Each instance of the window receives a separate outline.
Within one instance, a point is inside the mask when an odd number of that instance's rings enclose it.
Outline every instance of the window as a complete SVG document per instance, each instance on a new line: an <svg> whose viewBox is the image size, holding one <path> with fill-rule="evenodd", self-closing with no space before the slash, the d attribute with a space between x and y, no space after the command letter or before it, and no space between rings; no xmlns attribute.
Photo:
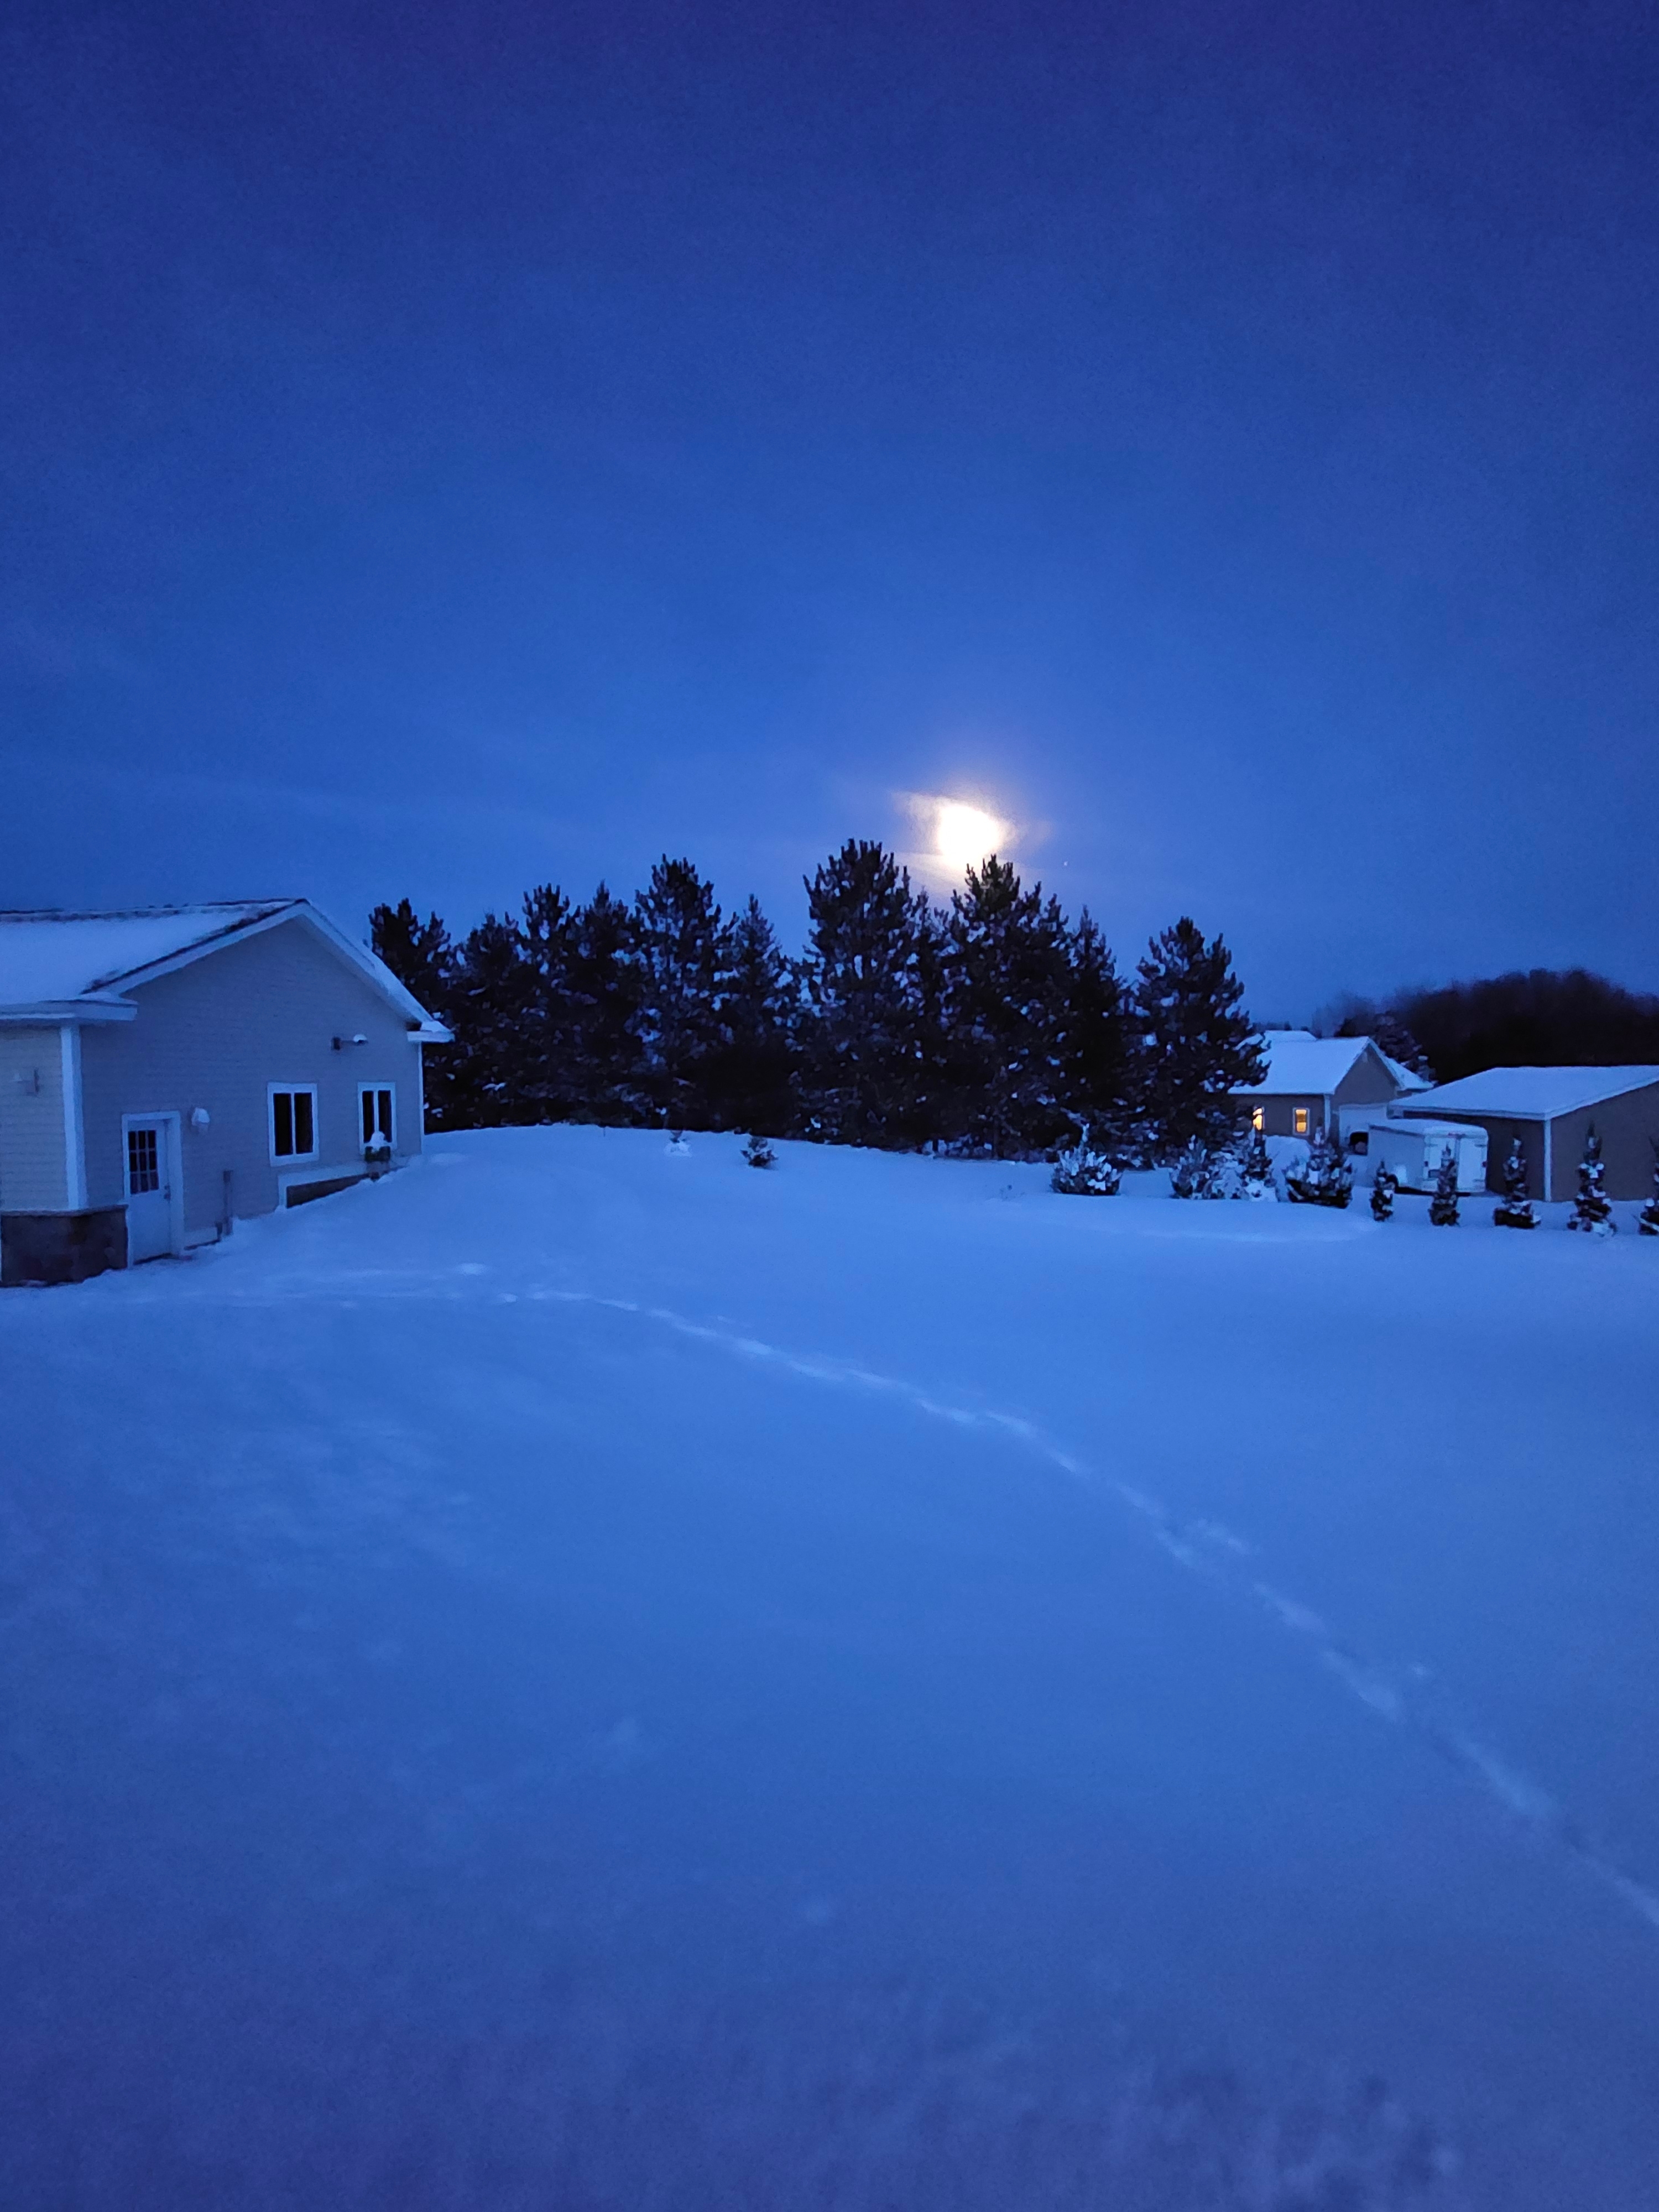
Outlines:
<svg viewBox="0 0 1659 2212"><path fill-rule="evenodd" d="M272 1085L270 1091L271 1154L274 1161L313 1159L317 1153L316 1085Z"/></svg>
<svg viewBox="0 0 1659 2212"><path fill-rule="evenodd" d="M127 1174L128 1196L134 1197L159 1190L161 1187L158 1151L158 1131L153 1127L137 1127L127 1131Z"/></svg>
<svg viewBox="0 0 1659 2212"><path fill-rule="evenodd" d="M1296 1107L1293 1112L1294 1134L1305 1137L1309 1133L1310 1120L1310 1110L1304 1107Z"/></svg>
<svg viewBox="0 0 1659 2212"><path fill-rule="evenodd" d="M392 1148L395 1144L395 1101L393 1086L360 1085L360 1128L363 1149Z"/></svg>
<svg viewBox="0 0 1659 2212"><path fill-rule="evenodd" d="M1265 1109L1261 1106L1258 1106L1253 1109L1251 1115L1251 1127L1256 1133L1263 1133L1265 1129Z"/></svg>

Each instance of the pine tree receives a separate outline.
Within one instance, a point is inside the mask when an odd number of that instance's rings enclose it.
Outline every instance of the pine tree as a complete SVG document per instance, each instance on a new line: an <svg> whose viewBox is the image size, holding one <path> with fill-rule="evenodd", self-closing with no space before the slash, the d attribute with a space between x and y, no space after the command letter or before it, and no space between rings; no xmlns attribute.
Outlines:
<svg viewBox="0 0 1659 2212"><path fill-rule="evenodd" d="M1263 1130L1252 1124L1242 1149L1232 1194L1237 1197L1257 1201L1275 1200L1278 1195Z"/></svg>
<svg viewBox="0 0 1659 2212"><path fill-rule="evenodd" d="M1297 1173L1286 1173L1286 1192L1293 1202L1315 1204L1345 1210L1352 1199L1352 1165L1338 1141L1322 1127L1311 1138L1307 1162Z"/></svg>
<svg viewBox="0 0 1659 2212"><path fill-rule="evenodd" d="M1585 1151L1578 1169L1578 1191L1573 1214L1567 1224L1570 1229L1602 1237L1616 1233L1611 1203L1604 1191L1604 1169L1600 1139L1592 1126L1587 1133Z"/></svg>
<svg viewBox="0 0 1659 2212"><path fill-rule="evenodd" d="M1067 940L1067 965L1058 1048L1059 1100L1081 1140L1097 1150L1114 1151L1129 1142L1136 1121L1137 1062L1127 995L1104 937L1085 907Z"/></svg>
<svg viewBox="0 0 1659 2212"><path fill-rule="evenodd" d="M1050 1188L1059 1194L1116 1195L1121 1186L1122 1169L1109 1155L1085 1140L1077 1146L1062 1150L1058 1155L1050 1180Z"/></svg>
<svg viewBox="0 0 1659 2212"><path fill-rule="evenodd" d="M521 937L512 920L491 913L466 937L460 949L452 999L455 1043L449 1048L451 1127L492 1127L536 1118L521 1104L527 1084L524 1053L532 981Z"/></svg>
<svg viewBox="0 0 1659 2212"><path fill-rule="evenodd" d="M672 860L665 855L653 868L648 887L636 896L635 945L640 975L640 1029L646 1089L661 1117L683 1127L708 1127L714 1122L709 1085L712 1061L720 1045L720 1007L724 994L726 933L712 890L689 860Z"/></svg>
<svg viewBox="0 0 1659 2212"><path fill-rule="evenodd" d="M524 895L519 938L524 963L522 1029L514 1058L518 1074L512 1119L551 1123L581 1117L584 1105L577 1069L580 1008L572 982L580 927L577 911L557 887L545 884Z"/></svg>
<svg viewBox="0 0 1659 2212"><path fill-rule="evenodd" d="M635 925L631 909L600 883L592 900L578 913L569 973L574 1024L574 1065L572 1081L581 1119L611 1126L637 1126L653 1118L646 1087L640 1034L641 974L635 954Z"/></svg>
<svg viewBox="0 0 1659 2212"><path fill-rule="evenodd" d="M776 1152L766 1136L757 1133L750 1133L746 1139L742 1151L742 1157L750 1167L758 1170L772 1169L776 1164Z"/></svg>
<svg viewBox="0 0 1659 2212"><path fill-rule="evenodd" d="M917 1143L934 1133L926 1123L925 960L931 927L927 896L912 890L907 872L878 842L851 839L806 882L809 909L808 949L800 969L804 987L802 1095L806 1131L831 1141L896 1147Z"/></svg>
<svg viewBox="0 0 1659 2212"><path fill-rule="evenodd" d="M1370 1202L1373 1218L1380 1223L1392 1218L1395 1201L1399 1188L1399 1177L1386 1164L1379 1164L1372 1181Z"/></svg>
<svg viewBox="0 0 1659 2212"><path fill-rule="evenodd" d="M1493 1214L1494 1224L1516 1229L1533 1229L1538 1225L1538 1213L1528 1195L1527 1160L1522 1141L1518 1136L1514 1139L1504 1171L1504 1194Z"/></svg>
<svg viewBox="0 0 1659 2212"><path fill-rule="evenodd" d="M393 907L384 902L374 907L370 916L371 947L424 1009L436 1019L447 1024L453 1018L459 955L441 918L434 912L421 921L407 896ZM422 1088L426 1127L435 1131L454 1126L454 1047L433 1047L422 1053Z"/></svg>
<svg viewBox="0 0 1659 2212"><path fill-rule="evenodd" d="M1435 1225L1457 1225L1459 1221L1459 1198L1457 1152L1455 1146L1448 1145L1444 1149L1429 1209L1429 1221Z"/></svg>
<svg viewBox="0 0 1659 2212"><path fill-rule="evenodd" d="M1134 1004L1145 1033L1143 1111L1149 1144L1156 1158L1176 1158L1196 1137L1212 1146L1231 1143L1243 1111L1231 1095L1261 1080L1267 1069L1260 1038L1242 1006L1243 988L1233 973L1229 953L1220 936L1207 943L1191 920L1184 917L1152 941L1139 968Z"/></svg>
<svg viewBox="0 0 1659 2212"><path fill-rule="evenodd" d="M1004 1159L1050 1150L1071 1133L1062 1093L1061 1050L1068 985L1067 932L1056 900L1043 902L1040 885L1025 890L1014 867L993 855L978 867L969 866L964 887L953 892L945 920L945 1014L951 1089L959 1110L951 1135L969 1149Z"/></svg>
<svg viewBox="0 0 1659 2212"><path fill-rule="evenodd" d="M720 1040L711 1059L707 1079L718 1125L781 1135L793 1126L796 1110L793 1081L796 1057L794 1036L799 994L794 973L757 899L751 896L728 927L722 962L726 986L720 1008Z"/></svg>
<svg viewBox="0 0 1659 2212"><path fill-rule="evenodd" d="M1170 1194L1180 1199L1218 1199L1225 1194L1229 1148L1204 1135L1191 1137L1171 1167Z"/></svg>
<svg viewBox="0 0 1659 2212"><path fill-rule="evenodd" d="M1638 1233L1644 1235L1659 1236L1659 1140L1653 1143L1654 1159L1653 1194L1638 1216Z"/></svg>

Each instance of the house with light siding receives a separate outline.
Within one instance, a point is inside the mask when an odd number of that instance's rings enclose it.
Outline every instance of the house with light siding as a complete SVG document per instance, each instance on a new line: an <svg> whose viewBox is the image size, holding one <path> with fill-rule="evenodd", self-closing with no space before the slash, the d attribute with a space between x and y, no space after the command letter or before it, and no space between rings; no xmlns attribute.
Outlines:
<svg viewBox="0 0 1659 2212"><path fill-rule="evenodd" d="M422 1050L449 1037L381 962L303 898L107 912L0 911L0 1285L64 1282L189 1249L227 1234L234 1220L302 1203L395 1167L420 1152L423 1130Z"/></svg>
<svg viewBox="0 0 1659 2212"><path fill-rule="evenodd" d="M1325 1131L1346 1146L1404 1097L1429 1087L1425 1081L1387 1055L1370 1038L1322 1038L1305 1030L1266 1031L1261 1041L1268 1066L1262 1080L1232 1095L1249 1110L1253 1127L1268 1135L1310 1137Z"/></svg>
<svg viewBox="0 0 1659 2212"><path fill-rule="evenodd" d="M1500 1191L1512 1144L1520 1140L1525 1158L1529 1196L1547 1202L1571 1200L1577 1194L1577 1168L1593 1127L1601 1144L1606 1195L1614 1199L1643 1199L1651 1194L1659 1136L1659 1066L1492 1067L1401 1100L1394 1112L1405 1116L1429 1115L1449 1123L1477 1124L1487 1133L1486 1178L1488 1188Z"/></svg>

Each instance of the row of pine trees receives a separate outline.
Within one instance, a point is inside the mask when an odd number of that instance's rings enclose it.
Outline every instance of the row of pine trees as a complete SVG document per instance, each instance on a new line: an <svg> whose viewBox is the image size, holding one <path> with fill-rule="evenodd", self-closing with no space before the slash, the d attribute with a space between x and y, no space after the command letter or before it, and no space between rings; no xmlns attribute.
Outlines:
<svg viewBox="0 0 1659 2212"><path fill-rule="evenodd" d="M1010 864L989 858L943 906L932 901L882 844L853 839L807 879L809 933L803 957L788 957L755 898L728 915L690 861L663 858L631 903L601 887L580 906L550 884L529 891L518 915L490 915L457 943L435 914L422 921L406 898L372 915L373 946L418 999L454 1031L454 1044L428 1054L428 1120L436 1128L566 1121L748 1131L869 1146L1030 1158L1084 1139L1124 1158L1173 1158L1194 1141L1225 1143L1238 1123L1228 1094L1260 1078L1264 1063L1225 945L1183 918L1152 940L1133 979L1125 979L1087 910L1073 923Z"/></svg>

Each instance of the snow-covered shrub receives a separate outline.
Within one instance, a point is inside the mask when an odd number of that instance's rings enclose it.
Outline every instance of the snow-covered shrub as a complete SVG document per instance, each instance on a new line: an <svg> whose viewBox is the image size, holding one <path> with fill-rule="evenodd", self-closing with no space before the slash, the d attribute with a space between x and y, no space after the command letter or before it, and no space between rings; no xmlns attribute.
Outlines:
<svg viewBox="0 0 1659 2212"><path fill-rule="evenodd" d="M1641 1211L1638 1218L1639 1234L1659 1236L1659 1142L1656 1142L1653 1146L1655 1157L1653 1195Z"/></svg>
<svg viewBox="0 0 1659 2212"><path fill-rule="evenodd" d="M1334 1143L1328 1133L1321 1128L1311 1139L1306 1167L1299 1173L1286 1176L1286 1189L1291 1200L1341 1209L1347 1207L1352 1195L1352 1170L1338 1143Z"/></svg>
<svg viewBox="0 0 1659 2212"><path fill-rule="evenodd" d="M1119 1193L1122 1168L1108 1154L1086 1141L1058 1154L1051 1178L1051 1189L1063 1194L1110 1196Z"/></svg>
<svg viewBox="0 0 1659 2212"><path fill-rule="evenodd" d="M1578 1169L1578 1193L1568 1228L1605 1237L1616 1232L1616 1224L1612 1215L1612 1206L1603 1188L1604 1169L1600 1139L1592 1126L1587 1134L1585 1152Z"/></svg>
<svg viewBox="0 0 1659 2212"><path fill-rule="evenodd" d="M1226 1195L1229 1153L1225 1147L1219 1146L1200 1136L1194 1136L1182 1147L1171 1172L1171 1194L1180 1199L1217 1199Z"/></svg>
<svg viewBox="0 0 1659 2212"><path fill-rule="evenodd" d="M762 1134L755 1132L747 1138L743 1147L742 1156L747 1165L758 1170L771 1169L776 1163L775 1151L769 1140Z"/></svg>
<svg viewBox="0 0 1659 2212"><path fill-rule="evenodd" d="M1385 1164L1378 1164L1371 1186L1370 1203L1373 1218L1379 1222L1391 1218L1395 1198L1399 1187L1399 1176Z"/></svg>
<svg viewBox="0 0 1659 2212"><path fill-rule="evenodd" d="M1431 1200L1428 1218L1435 1225L1457 1225L1459 1221L1459 1200L1457 1155L1455 1147L1449 1145L1443 1150L1442 1162L1437 1175L1435 1189Z"/></svg>
<svg viewBox="0 0 1659 2212"><path fill-rule="evenodd" d="M682 1157L689 1155L690 1148L685 1140L684 1130L672 1127L668 1131L669 1142L666 1149L671 1157Z"/></svg>
<svg viewBox="0 0 1659 2212"><path fill-rule="evenodd" d="M1534 1229L1538 1224L1538 1213L1528 1194L1527 1156L1518 1136L1514 1141L1504 1170L1504 1189L1502 1200L1493 1211L1494 1224L1517 1229Z"/></svg>
<svg viewBox="0 0 1659 2212"><path fill-rule="evenodd" d="M1256 1200L1277 1200L1278 1194L1264 1133L1260 1128L1252 1126L1240 1149L1231 1194L1232 1197Z"/></svg>

